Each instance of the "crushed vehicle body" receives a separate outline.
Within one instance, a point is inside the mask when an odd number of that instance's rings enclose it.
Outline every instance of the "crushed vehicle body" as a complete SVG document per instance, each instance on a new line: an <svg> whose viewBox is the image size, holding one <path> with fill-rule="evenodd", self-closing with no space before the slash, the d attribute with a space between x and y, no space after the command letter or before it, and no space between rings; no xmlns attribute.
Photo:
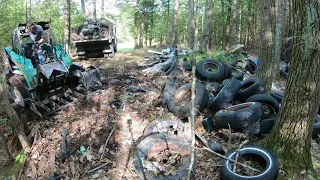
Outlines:
<svg viewBox="0 0 320 180"><path fill-rule="evenodd" d="M71 63L70 59L63 46L60 44L55 45L53 41L49 22L40 21L35 24L42 26L46 37L42 47L43 53L45 60L43 64L38 63L39 59L37 55L37 46L31 35L27 36L21 36L26 33L26 24L20 24L12 31L12 49L8 47L2 49L6 75L5 73L6 82L8 85L8 92L11 99L17 104L23 107L28 107L40 116L50 114L59 110L77 101L90 93L100 89L101 85L100 77L98 69L93 66L86 68L77 64Z"/></svg>
<svg viewBox="0 0 320 180"><path fill-rule="evenodd" d="M87 20L81 25L72 29L72 38L76 48L77 48L77 54L80 59L84 59L88 57L113 57L117 49L117 45L116 30L114 24L109 21L102 18L97 20Z"/></svg>

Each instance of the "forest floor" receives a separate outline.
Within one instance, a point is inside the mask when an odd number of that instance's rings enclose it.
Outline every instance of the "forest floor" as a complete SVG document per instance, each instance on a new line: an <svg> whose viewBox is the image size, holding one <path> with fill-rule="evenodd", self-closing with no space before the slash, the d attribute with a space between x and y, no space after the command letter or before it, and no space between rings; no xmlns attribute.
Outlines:
<svg viewBox="0 0 320 180"><path fill-rule="evenodd" d="M166 109L154 107L162 88L168 77L164 75L146 76L142 74L143 67L137 67L137 61L143 61L145 56L151 56L144 50L134 50L116 53L114 58L109 59L97 58L81 61L74 59L73 61L86 66L93 65L99 68L103 87L101 93L92 96L85 101L73 105L46 119L40 119L34 116L28 116L28 127L33 141L31 153L27 157L21 179L44 179L61 175L65 179L139 179L133 163L133 154L136 145L140 142L145 127L152 121L159 118L178 119ZM250 144L259 142L264 136L245 137L242 133L232 134L228 129L217 133L207 133L202 126L203 116L211 113L205 112L200 116L196 116L196 132L206 140L213 139L220 144L225 151L239 147L243 140L248 139ZM220 158L204 150L196 150L196 159L192 175L193 179L219 179L219 166ZM67 129L67 137L73 154L66 159L63 158L62 147L62 137L60 133L62 129ZM320 148L317 143L313 143L312 155L316 160L318 167L320 158L317 153ZM142 87L146 92L134 92L127 88L131 85ZM186 82L191 81L191 73L186 73L181 78ZM283 171L279 175L279 179L285 179ZM201 143L197 143L197 147L201 147Z"/></svg>

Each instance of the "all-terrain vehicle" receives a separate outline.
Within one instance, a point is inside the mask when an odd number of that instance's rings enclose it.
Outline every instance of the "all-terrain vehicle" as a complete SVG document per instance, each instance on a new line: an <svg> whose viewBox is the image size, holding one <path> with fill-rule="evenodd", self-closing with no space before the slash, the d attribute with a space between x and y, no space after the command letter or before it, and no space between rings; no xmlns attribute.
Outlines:
<svg viewBox="0 0 320 180"><path fill-rule="evenodd" d="M87 20L81 25L72 29L72 38L76 48L77 48L77 54L80 59L84 59L88 57L114 57L114 55L117 50L117 46L116 29L114 24L105 19L102 18L97 20Z"/></svg>
<svg viewBox="0 0 320 180"><path fill-rule="evenodd" d="M85 68L83 66L72 63L69 58L62 45L60 44L54 45L49 22L35 22L42 27L46 36L46 40L43 44L42 47L45 60L44 64L38 64L37 50L37 46L34 40L32 33L29 32L27 36L22 36L22 34L26 34L26 24L20 24L12 31L12 49L8 47L2 49L4 54L3 59L6 72L5 76L8 87L9 96L14 100L16 104L25 107L30 107L34 112L40 116L44 114L49 114L67 106L81 98L84 98L89 93L99 89L101 86L100 76L97 68L93 66Z"/></svg>

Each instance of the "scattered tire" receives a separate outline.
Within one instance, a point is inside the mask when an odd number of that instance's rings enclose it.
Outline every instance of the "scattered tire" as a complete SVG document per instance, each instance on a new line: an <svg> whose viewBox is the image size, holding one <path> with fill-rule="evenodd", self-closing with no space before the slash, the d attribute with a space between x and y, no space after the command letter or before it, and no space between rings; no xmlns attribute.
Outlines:
<svg viewBox="0 0 320 180"><path fill-rule="evenodd" d="M222 148L220 144L218 143L213 139L209 139L208 144L208 146L211 150L221 154L225 154L225 152Z"/></svg>
<svg viewBox="0 0 320 180"><path fill-rule="evenodd" d="M272 180L276 179L277 176L279 171L279 164L276 156L270 151L266 149L259 146L245 146L239 150L239 158L243 157L245 155L249 156L253 159L257 160L260 163L265 165L265 167L263 171L259 174L253 176L249 176L238 174L237 172L233 172L233 166L230 164L234 164L230 160L222 159L220 165L221 165L220 170L220 179L223 180L261 180L261 179L266 180ZM224 156L230 159L235 160L235 159L237 155L237 150L231 150Z"/></svg>
<svg viewBox="0 0 320 180"><path fill-rule="evenodd" d="M188 168L190 164L191 158L191 146L184 140L175 135L153 134L143 139L137 146L134 152L134 156L133 160L135 168L140 179L166 179L170 180L181 179L185 178L188 172ZM176 152L180 152L181 159L179 164L175 165L176 173L175 171L174 175L169 174L167 175L162 172L154 172L147 169L151 169L145 166L148 165L154 166L150 160L166 149L170 149Z"/></svg>
<svg viewBox="0 0 320 180"><path fill-rule="evenodd" d="M176 89L176 85L173 81L169 80L167 80L165 84L164 84L162 88L161 93L156 104L155 103L155 107L167 107L168 104L173 97L174 93L174 92Z"/></svg>
<svg viewBox="0 0 320 180"><path fill-rule="evenodd" d="M314 139L318 139L319 138L318 135L320 135L320 123L315 123L313 128L312 137Z"/></svg>
<svg viewBox="0 0 320 180"><path fill-rule="evenodd" d="M221 91L222 87L219 83L215 82L210 82L207 86L208 91L212 93L212 95L216 96L220 91Z"/></svg>
<svg viewBox="0 0 320 180"><path fill-rule="evenodd" d="M232 77L232 72L231 68L227 63L223 62L222 63L224 66L225 71L224 75L224 79L228 79Z"/></svg>
<svg viewBox="0 0 320 180"><path fill-rule="evenodd" d="M183 119L187 117L190 117L191 113L191 93L192 83L189 83L182 86L175 91L174 96L169 103L168 106L169 111L170 111L180 118ZM200 112L207 107L208 99L209 99L208 94L208 93L204 84L197 82L195 84L195 113L196 115L200 110Z"/></svg>
<svg viewBox="0 0 320 180"><path fill-rule="evenodd" d="M225 72L224 66L220 61L212 59L204 59L200 61L199 61L196 66L196 72L200 79L205 80L218 81L222 79L223 79Z"/></svg>
<svg viewBox="0 0 320 180"><path fill-rule="evenodd" d="M222 81L222 86L225 86L230 80L231 79L226 79Z"/></svg>
<svg viewBox="0 0 320 180"><path fill-rule="evenodd" d="M280 72L281 77L284 77L282 78L287 79L288 75L287 71L286 73L285 70L286 69L281 69Z"/></svg>
<svg viewBox="0 0 320 180"><path fill-rule="evenodd" d="M232 69L232 77L233 77L241 81L243 80L244 76L244 75L241 71L234 69Z"/></svg>
<svg viewBox="0 0 320 180"><path fill-rule="evenodd" d="M232 129L236 130L238 129L249 126L261 120L262 114L262 106L260 103L256 102L251 102L247 103L244 103L233 106L228 107L215 113L215 117L214 125L218 128L229 128L229 124L231 128Z"/></svg>
<svg viewBox="0 0 320 180"><path fill-rule="evenodd" d="M214 99L209 106L209 108L215 112L220 110L229 106L231 101L232 101L237 94L241 86L241 85L240 81L234 78L232 78L221 90Z"/></svg>
<svg viewBox="0 0 320 180"><path fill-rule="evenodd" d="M245 80L241 82L241 87L236 97L235 98L241 102L245 102L246 99L253 95L263 93L264 91L264 82L262 78L258 77L254 77Z"/></svg>
<svg viewBox="0 0 320 180"><path fill-rule="evenodd" d="M184 124L183 122L179 120L175 120L169 119L159 118L161 119L157 119L149 123L145 128L143 132L144 135L148 135L154 133L165 133L179 136L183 138L186 138L186 136L184 128Z"/></svg>
<svg viewBox="0 0 320 180"><path fill-rule="evenodd" d="M253 60L247 59L247 66L245 67L247 71L249 71L251 74L255 74L257 69L257 65L252 61Z"/></svg>
<svg viewBox="0 0 320 180"><path fill-rule="evenodd" d="M274 125L275 121L275 116L271 117L265 119L262 119L260 122L260 127L259 134L268 134L271 130Z"/></svg>
<svg viewBox="0 0 320 180"><path fill-rule="evenodd" d="M279 91L273 91L269 94L276 99L280 104L283 98L284 94L284 93Z"/></svg>
<svg viewBox="0 0 320 180"><path fill-rule="evenodd" d="M206 116L208 117L204 117L202 123L204 128L207 132L211 132L216 130L218 129L214 127L214 125L213 120L211 116Z"/></svg>
<svg viewBox="0 0 320 180"><path fill-rule="evenodd" d="M192 71L192 65L188 62L184 62L183 65L184 69L187 71Z"/></svg>
<svg viewBox="0 0 320 180"><path fill-rule="evenodd" d="M279 109L279 104L277 100L273 97L271 95L263 94L256 94L248 98L245 102L258 102L262 104L264 112L263 114L263 118L268 118L266 117L274 116L278 113Z"/></svg>
<svg viewBox="0 0 320 180"><path fill-rule="evenodd" d="M162 67L162 71L166 74L164 75L169 75L171 72L172 71L177 68L177 63L174 61L170 62L172 63L166 64L166 65Z"/></svg>

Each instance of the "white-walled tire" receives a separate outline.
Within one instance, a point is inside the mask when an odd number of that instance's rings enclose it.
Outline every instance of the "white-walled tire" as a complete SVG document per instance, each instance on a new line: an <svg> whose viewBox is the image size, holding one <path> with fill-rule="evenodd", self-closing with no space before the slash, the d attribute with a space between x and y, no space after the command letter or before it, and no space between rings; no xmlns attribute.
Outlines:
<svg viewBox="0 0 320 180"><path fill-rule="evenodd" d="M252 155L259 156L261 160L265 161L259 163L265 163L265 169L259 174L252 176L247 176L238 174L235 172L233 172L233 166L230 165L235 163L228 160L224 159L221 160L220 174L220 179L223 180L275 180L278 174L279 170L279 164L277 159L275 155L270 151L266 149L259 146L244 146L239 152L239 157L242 155ZM235 160L235 158L237 153L236 149L228 152L225 156L227 158ZM237 165L240 166L242 165Z"/></svg>

